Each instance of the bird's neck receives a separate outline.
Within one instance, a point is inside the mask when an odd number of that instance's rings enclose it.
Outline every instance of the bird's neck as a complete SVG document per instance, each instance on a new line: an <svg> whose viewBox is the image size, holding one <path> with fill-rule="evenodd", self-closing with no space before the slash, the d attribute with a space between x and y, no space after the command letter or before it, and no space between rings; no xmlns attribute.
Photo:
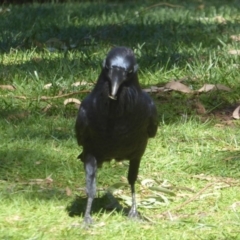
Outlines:
<svg viewBox="0 0 240 240"><path fill-rule="evenodd" d="M97 106L101 111L104 115L106 115L110 117L118 117L123 116L126 114L131 114L132 111L136 105L138 101L139 95L139 91L142 91L141 90L140 86L136 78L136 82L133 81L131 84L126 84L121 86L117 95L117 99L115 100L109 98L109 91L110 87L108 82L104 82L104 87L101 88L101 91L98 92L98 98L96 102Z"/></svg>

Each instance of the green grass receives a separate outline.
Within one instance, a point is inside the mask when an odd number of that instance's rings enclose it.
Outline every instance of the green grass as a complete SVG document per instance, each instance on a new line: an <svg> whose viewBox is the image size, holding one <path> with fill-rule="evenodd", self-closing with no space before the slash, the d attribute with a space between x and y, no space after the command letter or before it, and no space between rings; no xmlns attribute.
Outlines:
<svg viewBox="0 0 240 240"><path fill-rule="evenodd" d="M147 239L240 239L240 121L231 119L231 113L240 101L239 93L240 72L239 55L229 54L229 50L240 48L240 42L231 40L231 35L240 35L240 1L209 1L208 2L193 1L168 1L183 7L161 5L143 10L158 3L153 1L123 2L67 3L63 4L3 5L0 14L0 85L12 85L16 88L12 91L0 88L0 198L1 205L0 224L0 239L12 239ZM150 140L141 164L137 186L139 210L147 220L143 222L134 222L126 218L125 212L129 205L130 189L126 186L127 162L106 164L98 172L98 195L94 202L93 211L94 225L87 229L81 227L86 200L84 191L85 179L82 163L77 159L80 150L77 145L73 131L77 110L72 104L64 106L63 101L71 96L82 100L87 93L71 94L76 91L90 91L101 69L101 63L109 49L115 45L125 45L134 49L140 66L139 75L142 87L161 86L170 81L184 79L183 83L196 91L205 84L222 84L231 88L231 92L218 91L197 95L174 92L162 92L152 95L158 108L159 116L159 129L156 137ZM204 114L197 111L196 103L200 103L206 110ZM105 192L109 187L115 198ZM80 86L72 86L77 81L84 83ZM43 87L49 83L53 84L48 90ZM117 205L117 210L108 210Z"/></svg>

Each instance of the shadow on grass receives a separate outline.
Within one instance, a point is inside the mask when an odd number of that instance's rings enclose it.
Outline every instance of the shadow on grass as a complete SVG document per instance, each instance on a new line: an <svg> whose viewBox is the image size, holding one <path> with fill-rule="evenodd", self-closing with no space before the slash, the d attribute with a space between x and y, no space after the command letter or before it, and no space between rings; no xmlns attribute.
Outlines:
<svg viewBox="0 0 240 240"><path fill-rule="evenodd" d="M193 42L197 47L200 43L202 48L215 48L219 47L219 38L227 37L235 33L240 26L239 22L229 22L231 21L213 23L209 22L202 22L197 19L202 17L202 13L198 10L199 2L183 3L179 1L172 1L172 4L182 4L182 8L171 8L165 6L161 6L156 9L162 9L162 17L156 24L152 19L151 22L146 14L136 17L136 11L148 6L145 2L136 3L118 3L120 2L100 4L99 3L71 4L55 4L23 5L21 8L13 7L9 14L4 15L6 23L2 25L2 32L3 36L0 45L0 51L7 52L12 48L28 49L32 47L36 47L44 43L51 38L56 38L65 42L72 41L77 44L76 50L88 56L85 60L88 68L92 65L98 65L99 59L95 53L104 46L109 48L114 45L124 45L137 48L138 45L146 44L143 48L138 49L141 53L141 57L139 57L139 64L143 70L148 69L154 70L154 66L168 65L170 67L177 63L185 65L187 60L190 56L179 49L193 48ZM121 23L98 25L100 24L88 24L80 19L93 19L92 21L106 17L114 12L120 15L126 12L130 19ZM223 1L219 2L213 1L209 1L205 4L207 13L212 7L216 7L217 11L225 6L233 5L236 9L240 5L233 1ZM186 14L186 22L173 19L169 20L168 12L172 15ZM196 16L196 19L189 17L187 11ZM24 67L24 64L18 64L18 68ZM41 71L41 65L36 70ZM18 19L25 19L25 21L18 21ZM180 13L183 8L186 12ZM75 25L73 19L77 19ZM62 19L70 18L67 21ZM156 14L152 8L152 13ZM88 42L86 47L86 38Z"/></svg>
<svg viewBox="0 0 240 240"><path fill-rule="evenodd" d="M91 211L92 214L98 214L104 211L115 211L124 215L126 217L129 211L129 208L125 208L121 206L111 193L107 192L102 195L95 198L94 199ZM84 215L87 203L87 197L78 196L67 206L66 210L68 213L69 217L79 216L83 217Z"/></svg>
<svg viewBox="0 0 240 240"><path fill-rule="evenodd" d="M12 149L0 150L0 179L6 180L10 182L21 182L24 178L24 181L29 181L29 179L34 179L36 178L41 179L46 179L46 169L47 167L49 172L53 172L59 167L59 163L56 161L51 161L50 165L48 160L52 158L51 153L46 153L43 148L42 150L38 149L31 149L31 147L25 147L27 146L17 149Z"/></svg>

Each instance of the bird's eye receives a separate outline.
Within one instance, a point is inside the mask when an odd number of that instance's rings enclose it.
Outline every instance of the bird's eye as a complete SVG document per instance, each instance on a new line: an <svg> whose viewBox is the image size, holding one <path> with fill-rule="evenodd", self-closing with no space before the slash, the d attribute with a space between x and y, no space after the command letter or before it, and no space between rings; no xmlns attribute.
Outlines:
<svg viewBox="0 0 240 240"><path fill-rule="evenodd" d="M131 70L128 71L128 74L132 74L133 72L132 68Z"/></svg>

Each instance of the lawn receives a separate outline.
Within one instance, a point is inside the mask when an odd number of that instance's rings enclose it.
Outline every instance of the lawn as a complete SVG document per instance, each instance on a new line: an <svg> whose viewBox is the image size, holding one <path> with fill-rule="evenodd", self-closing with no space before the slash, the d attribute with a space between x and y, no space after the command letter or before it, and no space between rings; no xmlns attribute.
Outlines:
<svg viewBox="0 0 240 240"><path fill-rule="evenodd" d="M0 239L8 240L37 239L49 240L58 239L191 239L240 239L240 120L232 117L232 113L240 103L240 6L239 0L205 1L190 0L178 1L173 0L163 4L157 1L98 1L79 3L78 2L12 5L3 5L0 9L0 198L1 205L0 224ZM82 225L82 217L86 203L85 186L85 176L82 163L76 158L81 150L77 145L74 133L74 127L77 111L77 99L81 101L92 88L101 70L102 61L111 47L121 45L132 47L139 62L139 78L142 86L153 98L158 108L159 124L157 136L150 140L142 160L137 185L139 211L143 217L143 221L133 221L128 219L125 214L131 202L130 193L126 178L128 166L128 162L111 162L98 171L98 193L93 205L94 225L85 229ZM205 90L210 86L217 84L217 89Z"/></svg>

